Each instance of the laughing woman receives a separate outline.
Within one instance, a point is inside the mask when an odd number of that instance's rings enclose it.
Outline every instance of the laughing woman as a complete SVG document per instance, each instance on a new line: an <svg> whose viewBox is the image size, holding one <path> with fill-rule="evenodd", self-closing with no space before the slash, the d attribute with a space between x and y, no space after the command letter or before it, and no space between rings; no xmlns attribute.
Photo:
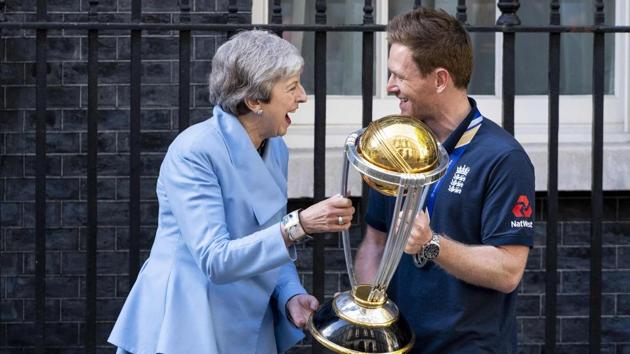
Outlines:
<svg viewBox="0 0 630 354"><path fill-rule="evenodd" d="M210 100L214 108L212 118L186 129L170 146L161 167L157 185L159 208L158 228L150 255L141 270L109 338L110 342L118 347L118 353L273 353L285 351L303 337L300 329L319 304L301 285L293 262L296 258L294 244L309 238L310 234L339 231L349 227L354 211L349 199L335 196L304 209L286 214L288 150L282 138L291 123L290 115L307 99L299 78L304 63L296 48L281 38L263 31L246 31L238 34L221 46L213 59L209 83Z"/></svg>

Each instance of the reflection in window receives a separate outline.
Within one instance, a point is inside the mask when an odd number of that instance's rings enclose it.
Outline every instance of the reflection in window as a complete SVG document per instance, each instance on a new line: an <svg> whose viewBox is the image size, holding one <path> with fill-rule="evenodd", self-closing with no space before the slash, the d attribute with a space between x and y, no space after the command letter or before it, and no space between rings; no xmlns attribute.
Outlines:
<svg viewBox="0 0 630 354"><path fill-rule="evenodd" d="M360 95L362 88L362 63L362 33L354 32L327 32L326 67L327 73L327 94L338 95ZM300 49L305 60L305 65L302 82L308 94L314 93L314 32L284 32L282 36ZM359 24L363 22L363 0L328 0L326 10L327 24L331 25L340 24ZM316 11L315 6L315 0L298 1L282 0L281 5L284 24L314 24Z"/></svg>
<svg viewBox="0 0 630 354"><path fill-rule="evenodd" d="M560 94L591 94L592 88L593 35L588 33L566 33L561 35L560 88ZM548 42L548 34L542 33L516 33L516 94L547 94ZM594 8L592 0L561 0L560 4L561 24L575 26L594 24ZM545 0L530 0L522 2L518 14L522 24L530 26L542 25L548 25L550 16L549 1ZM614 34L605 34L605 93L610 94L614 93ZM604 0L605 24L614 24L615 12L615 2L611 0Z"/></svg>
<svg viewBox="0 0 630 354"><path fill-rule="evenodd" d="M362 34L354 32L328 32L326 60L327 76L327 93L335 95L361 95L361 83ZM547 94L548 33L516 33L516 93L522 95ZM591 94L592 81L593 35L586 33L566 33L561 35L561 61L560 88L561 94ZM474 65L469 91L473 95L495 95L495 33L473 33L471 37L473 45ZM327 0L327 24L358 24L363 22L364 0ZM301 50L305 60L305 68L302 80L308 94L314 93L314 32L284 32L283 36ZM593 0L560 0L561 21L562 25L589 25L593 23ZM315 24L315 0L296 1L281 0L283 24ZM499 11L494 0L467 1L467 24L474 26L491 26L495 24ZM523 25L549 25L549 0L528 0L520 2L518 14ZM606 34L605 55L605 93L610 94L614 93L614 34ZM388 18L412 10L415 0L388 0ZM456 14L457 0L422 0L422 6L443 9L452 15ZM605 24L614 24L615 0L605 0Z"/></svg>

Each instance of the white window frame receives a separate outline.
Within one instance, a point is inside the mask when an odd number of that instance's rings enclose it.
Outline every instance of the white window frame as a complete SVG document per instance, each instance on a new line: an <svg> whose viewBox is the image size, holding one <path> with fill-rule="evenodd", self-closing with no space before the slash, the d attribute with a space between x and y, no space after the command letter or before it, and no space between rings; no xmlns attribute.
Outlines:
<svg viewBox="0 0 630 354"><path fill-rule="evenodd" d="M614 94L604 96L604 189L615 190L630 190L630 176L630 150L630 82L627 78L630 73L630 33L615 34L615 65ZM560 95L560 127L559 190L590 190L590 153L592 110L592 95ZM516 95L515 100L515 135L528 152L536 168L536 190L546 190L547 176L547 136L548 100L546 95ZM357 95L327 95L326 109L327 133L327 194L338 193L335 189L340 180L340 171L343 144L348 133L361 127L362 115L362 98ZM289 195L293 197L312 196L312 161L314 106L314 96L309 95L308 102L302 104L293 117L294 124L285 138L291 151L290 175L295 176L289 186ZM399 112L397 99L386 94L387 60L387 45L384 31L375 34L375 92L372 115L374 119L390 114ZM471 95L476 99L483 114L500 125L502 113L502 34L497 32L495 39L495 95ZM269 0L252 0L252 24L267 24ZM626 2L616 2L616 25L630 25L630 5ZM387 1L376 1L374 14L376 24L386 24L388 17ZM354 194L360 193L358 178L352 189ZM497 8L496 18L501 14Z"/></svg>

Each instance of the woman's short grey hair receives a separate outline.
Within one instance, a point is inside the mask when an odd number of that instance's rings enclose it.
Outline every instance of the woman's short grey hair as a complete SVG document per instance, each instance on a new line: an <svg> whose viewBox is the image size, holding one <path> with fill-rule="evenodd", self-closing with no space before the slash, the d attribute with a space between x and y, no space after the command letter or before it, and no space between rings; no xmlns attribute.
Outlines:
<svg viewBox="0 0 630 354"><path fill-rule="evenodd" d="M212 105L218 105L225 111L234 115L246 114L250 111L244 102L246 98L268 102L271 97L271 91L275 83L301 72L304 63L303 59L295 46L274 34L259 30L252 30L238 33L229 40L219 47L212 61L212 70L209 77L209 100Z"/></svg>

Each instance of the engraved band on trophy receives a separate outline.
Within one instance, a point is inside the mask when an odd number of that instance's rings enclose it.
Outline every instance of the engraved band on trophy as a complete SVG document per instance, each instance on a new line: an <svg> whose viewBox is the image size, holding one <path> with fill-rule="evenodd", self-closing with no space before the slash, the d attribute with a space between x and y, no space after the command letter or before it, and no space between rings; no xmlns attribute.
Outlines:
<svg viewBox="0 0 630 354"><path fill-rule="evenodd" d="M395 207L382 258L375 278L369 284L357 284L353 267L349 231L342 231L344 253L351 289L338 294L331 300L323 304L309 319L308 328L315 339L328 349L338 353L405 353L411 349L415 340L415 335L393 301L387 298L386 290L400 261L417 212L424 203L429 185L437 181L446 171L449 161L448 154L426 125L414 118L393 114L374 121L366 128L351 133L346 139L341 188L342 194L346 194L348 181L349 165L353 166L370 187L383 194L396 196Z"/></svg>

